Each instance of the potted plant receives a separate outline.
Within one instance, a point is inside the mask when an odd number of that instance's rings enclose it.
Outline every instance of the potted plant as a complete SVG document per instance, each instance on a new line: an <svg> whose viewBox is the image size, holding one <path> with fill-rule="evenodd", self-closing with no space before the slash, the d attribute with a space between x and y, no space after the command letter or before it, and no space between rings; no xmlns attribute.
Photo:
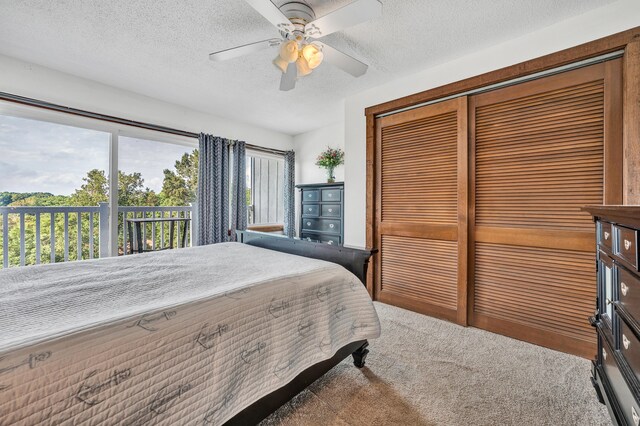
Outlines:
<svg viewBox="0 0 640 426"><path fill-rule="evenodd" d="M327 169L327 183L335 183L335 178L334 171L337 166L344 164L344 154L343 150L339 148L335 149L329 147L318 156L316 163L317 166Z"/></svg>

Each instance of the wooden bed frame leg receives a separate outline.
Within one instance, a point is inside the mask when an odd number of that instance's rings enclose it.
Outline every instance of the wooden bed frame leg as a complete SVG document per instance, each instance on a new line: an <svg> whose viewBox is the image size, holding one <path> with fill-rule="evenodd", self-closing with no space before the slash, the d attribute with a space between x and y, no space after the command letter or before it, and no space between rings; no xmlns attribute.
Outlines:
<svg viewBox="0 0 640 426"><path fill-rule="evenodd" d="M365 343L361 346L352 354L354 362L354 365L358 368L363 368L365 365L365 361L369 351L370 350L366 349L369 345L369 343L365 341Z"/></svg>

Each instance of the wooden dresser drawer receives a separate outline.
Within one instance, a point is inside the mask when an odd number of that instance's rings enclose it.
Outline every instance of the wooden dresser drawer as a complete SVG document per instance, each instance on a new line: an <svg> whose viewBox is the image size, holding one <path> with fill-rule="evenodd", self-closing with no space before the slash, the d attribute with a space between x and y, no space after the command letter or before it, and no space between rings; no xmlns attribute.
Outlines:
<svg viewBox="0 0 640 426"><path fill-rule="evenodd" d="M622 267L616 267L617 273L618 298L619 302L630 315L632 315L635 319L640 320L640 280L639 278Z"/></svg>
<svg viewBox="0 0 640 426"><path fill-rule="evenodd" d="M323 189L322 192L322 201L325 202L333 202L331 201L340 202L341 200L341 190L339 189Z"/></svg>
<svg viewBox="0 0 640 426"><path fill-rule="evenodd" d="M341 244L341 240L340 236L324 235L320 235L319 240L321 242L333 245L339 245Z"/></svg>
<svg viewBox="0 0 640 426"><path fill-rule="evenodd" d="M324 217L341 217L341 206L338 204L323 204L321 210L323 218Z"/></svg>
<svg viewBox="0 0 640 426"><path fill-rule="evenodd" d="M303 233L300 237L302 239L311 242L319 242L319 236L316 234Z"/></svg>
<svg viewBox="0 0 640 426"><path fill-rule="evenodd" d="M304 202L315 202L320 201L320 191L318 190L304 190L302 194L303 195L302 200Z"/></svg>
<svg viewBox="0 0 640 426"><path fill-rule="evenodd" d="M613 228L616 235L615 242L614 253L618 255L630 264L636 269L638 265L637 258L637 234L636 230L631 229L619 226L614 226Z"/></svg>
<svg viewBox="0 0 640 426"><path fill-rule="evenodd" d="M599 244L605 248L610 252L612 252L612 246L613 248L612 241L613 240L612 225L607 222L599 222L598 230L599 230L598 240Z"/></svg>
<svg viewBox="0 0 640 426"><path fill-rule="evenodd" d="M301 235L301 239L312 242L317 242L324 243L332 245L341 245L341 237L337 235L326 235L310 233L304 233Z"/></svg>
<svg viewBox="0 0 640 426"><path fill-rule="evenodd" d="M614 352L608 344L603 339L602 356L602 365L610 385L613 389L619 405L622 410L628 425L634 425L638 426L640 423L640 406L635 399L624 378L615 358Z"/></svg>
<svg viewBox="0 0 640 426"><path fill-rule="evenodd" d="M629 326L624 320L620 320L620 351L629 365L635 373L636 377L640 378L640 342Z"/></svg>
<svg viewBox="0 0 640 426"><path fill-rule="evenodd" d="M339 234L341 231L340 220L324 219L304 218L302 221L303 225L303 230L314 231L329 232Z"/></svg>
<svg viewBox="0 0 640 426"><path fill-rule="evenodd" d="M302 206L302 210L303 216L305 216L318 217L319 215L320 210L320 206L317 204L306 204Z"/></svg>

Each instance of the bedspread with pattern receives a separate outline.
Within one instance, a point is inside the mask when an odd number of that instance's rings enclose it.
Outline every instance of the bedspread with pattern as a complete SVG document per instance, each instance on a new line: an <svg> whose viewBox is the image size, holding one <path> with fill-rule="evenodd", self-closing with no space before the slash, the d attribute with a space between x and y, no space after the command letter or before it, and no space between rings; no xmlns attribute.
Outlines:
<svg viewBox="0 0 640 426"><path fill-rule="evenodd" d="M379 337L379 320L365 288L355 276L336 264L233 243L221 244L114 258L0 270L0 424L167 424L221 424L260 398L283 386L306 368L331 357L340 348L351 342Z"/></svg>

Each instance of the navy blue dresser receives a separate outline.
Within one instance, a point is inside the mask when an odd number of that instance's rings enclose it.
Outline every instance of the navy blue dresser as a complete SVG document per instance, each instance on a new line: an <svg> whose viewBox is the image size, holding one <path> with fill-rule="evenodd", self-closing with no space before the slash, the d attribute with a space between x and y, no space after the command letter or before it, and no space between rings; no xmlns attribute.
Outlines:
<svg viewBox="0 0 640 426"><path fill-rule="evenodd" d="M300 238L308 241L325 243L335 245L343 245L344 241L344 220L343 216L344 196L344 185L342 182L327 184L305 184L295 186L300 190L301 194L299 232Z"/></svg>

